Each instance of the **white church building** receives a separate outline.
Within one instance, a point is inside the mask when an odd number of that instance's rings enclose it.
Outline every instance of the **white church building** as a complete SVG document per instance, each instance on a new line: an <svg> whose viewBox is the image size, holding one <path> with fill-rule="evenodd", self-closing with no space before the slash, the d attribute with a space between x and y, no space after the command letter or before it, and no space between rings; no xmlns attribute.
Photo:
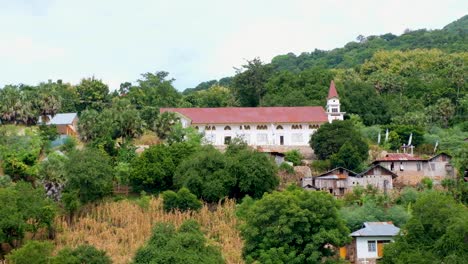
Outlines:
<svg viewBox="0 0 468 264"><path fill-rule="evenodd" d="M179 116L183 127L192 126L204 135L205 140L213 145L218 146L229 144L235 138L242 138L248 145L255 146L289 146L293 147L300 146L308 146L310 137L322 124L336 120L343 120L344 112L341 112L339 98L334 82L332 80L328 93L326 110L320 106L286 107L233 107L211 108L161 108L159 112L176 112Z"/></svg>

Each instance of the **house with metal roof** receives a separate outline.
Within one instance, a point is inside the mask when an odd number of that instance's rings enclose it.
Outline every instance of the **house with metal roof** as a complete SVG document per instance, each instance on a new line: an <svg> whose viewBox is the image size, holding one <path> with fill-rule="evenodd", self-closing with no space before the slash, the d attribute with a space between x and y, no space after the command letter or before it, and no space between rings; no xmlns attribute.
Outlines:
<svg viewBox="0 0 468 264"><path fill-rule="evenodd" d="M350 234L353 239L349 245L340 249L340 256L349 260L353 263L360 264L371 264L376 263L377 260L383 256L383 251L384 245L393 242L394 237L398 235L400 228L394 226L392 222L365 222L362 228Z"/></svg>
<svg viewBox="0 0 468 264"><path fill-rule="evenodd" d="M39 123L42 123L48 125L55 125L57 128L58 133L61 135L73 136L77 136L78 135L78 131L77 127L78 123L78 117L77 113L59 113L52 117L53 116L48 116L44 121L42 116L39 119Z"/></svg>
<svg viewBox="0 0 468 264"><path fill-rule="evenodd" d="M341 197L346 193L352 191L353 188L358 186L365 187L370 185L384 192L393 189L393 179L397 177L396 174L379 165L373 165L361 173L357 173L342 167L338 167L314 177L307 178L303 178L302 183L302 187L311 190L319 190L326 191L337 197Z"/></svg>
<svg viewBox="0 0 468 264"><path fill-rule="evenodd" d="M455 174L454 169L450 162L452 157L445 153L440 153L429 158L425 158L406 153L389 153L382 157L377 159L372 163L375 165L379 165L398 175L398 177L394 183L398 186L415 185L421 182L423 178L427 177L433 180L437 184L447 177L453 177Z"/></svg>
<svg viewBox="0 0 468 264"><path fill-rule="evenodd" d="M249 145L257 147L264 147L269 149L273 146L298 148L303 147L309 147L309 141L312 134L316 132L321 125L332 120L343 120L344 112L341 113L339 97L333 80L330 85L326 110L321 106L281 107L232 107L210 108L161 108L159 112L174 112L179 116L183 127L193 127L203 134L206 142L217 146L227 145L235 138L241 138ZM281 148L287 152L288 148ZM272 151L278 151L276 148Z"/></svg>

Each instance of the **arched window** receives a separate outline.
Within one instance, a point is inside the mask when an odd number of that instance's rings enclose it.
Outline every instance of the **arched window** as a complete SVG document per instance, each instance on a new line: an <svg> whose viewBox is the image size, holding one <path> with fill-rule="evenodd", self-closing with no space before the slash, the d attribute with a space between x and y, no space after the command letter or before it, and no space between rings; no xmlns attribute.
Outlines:
<svg viewBox="0 0 468 264"><path fill-rule="evenodd" d="M216 130L216 128L217 127L213 126L212 125L211 130Z"/></svg>
<svg viewBox="0 0 468 264"><path fill-rule="evenodd" d="M292 125L292 129L302 129L302 125L298 124L300 125L295 124L297 125Z"/></svg>
<svg viewBox="0 0 468 264"><path fill-rule="evenodd" d="M280 125L279 125L275 128L278 130L282 130L284 128Z"/></svg>
<svg viewBox="0 0 468 264"><path fill-rule="evenodd" d="M319 125L317 124L310 124L309 127L309 129L318 129Z"/></svg>
<svg viewBox="0 0 468 264"><path fill-rule="evenodd" d="M205 126L205 130L211 130L211 126Z"/></svg>
<svg viewBox="0 0 468 264"><path fill-rule="evenodd" d="M244 129L246 130L250 130L250 125L244 125Z"/></svg>
<svg viewBox="0 0 468 264"><path fill-rule="evenodd" d="M267 126L265 125L258 125L257 128L257 130L267 130Z"/></svg>
<svg viewBox="0 0 468 264"><path fill-rule="evenodd" d="M199 127L197 126L193 127L197 130L199 130Z"/></svg>
<svg viewBox="0 0 468 264"><path fill-rule="evenodd" d="M231 127L229 126L225 126L224 130L231 130Z"/></svg>

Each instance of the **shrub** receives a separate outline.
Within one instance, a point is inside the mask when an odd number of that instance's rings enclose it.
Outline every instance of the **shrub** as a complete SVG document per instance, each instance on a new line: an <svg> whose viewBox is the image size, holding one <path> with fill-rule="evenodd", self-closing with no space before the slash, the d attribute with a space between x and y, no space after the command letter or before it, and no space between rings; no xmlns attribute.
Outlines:
<svg viewBox="0 0 468 264"><path fill-rule="evenodd" d="M163 209L167 212L174 210L186 211L191 210L198 211L202 206L202 202L199 201L195 195L190 192L188 188L181 188L177 193L170 191L166 191L162 193L163 199Z"/></svg>
<svg viewBox="0 0 468 264"><path fill-rule="evenodd" d="M111 259L107 255L105 251L99 250L94 247L95 246L89 245L81 245L74 249L72 249L67 247L59 251L56 257L53 258L51 264L108 264L112 263Z"/></svg>
<svg viewBox="0 0 468 264"><path fill-rule="evenodd" d="M213 246L208 244L206 239L201 231L198 223L193 220L186 220L177 231L172 223L159 223L154 227L152 235L147 244L138 250L134 259L134 264L144 264L148 263L157 264L164 264L168 263L175 264L195 264L202 263L211 264L224 263L220 250Z"/></svg>
<svg viewBox="0 0 468 264"><path fill-rule="evenodd" d="M54 247L51 242L42 242L33 240L29 240L31 241L26 242L22 247L14 250L5 257L7 261L12 264L27 264L31 263L38 264L50 264L50 257Z"/></svg>
<svg viewBox="0 0 468 264"><path fill-rule="evenodd" d="M284 171L290 174L293 174L294 172L294 170L293 166L292 166L285 162L284 162L279 166L279 170Z"/></svg>
<svg viewBox="0 0 468 264"><path fill-rule="evenodd" d="M302 161L303 157L301 153L297 150L292 150L285 153L285 160L294 164L294 166L298 166L302 164Z"/></svg>
<svg viewBox="0 0 468 264"><path fill-rule="evenodd" d="M73 151L76 147L77 143L76 139L72 137L67 137L64 141L62 146L60 148L62 151L69 152Z"/></svg>

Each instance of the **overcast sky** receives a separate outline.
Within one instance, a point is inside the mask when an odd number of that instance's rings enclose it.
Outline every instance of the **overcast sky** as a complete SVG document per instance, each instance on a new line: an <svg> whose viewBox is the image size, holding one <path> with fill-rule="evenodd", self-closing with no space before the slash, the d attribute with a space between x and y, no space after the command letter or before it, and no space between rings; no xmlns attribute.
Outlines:
<svg viewBox="0 0 468 264"><path fill-rule="evenodd" d="M109 85L112 90L118 88L120 83L126 81L135 82L144 72L169 71L171 77L176 79L174 85L180 90L195 86L200 82L233 75L236 67L257 56L268 62L274 56L291 52L298 54L305 51L341 47L361 34L365 36L388 33L400 34L406 29L438 29L466 14L468 10L468 1L464 0L391 0L387 1L371 0L329 0L325 1L301 0L188 0L184 1L174 0L167 1L151 0L0 0L0 85L21 83L36 84L42 81L61 79L67 82L76 83L83 77L95 76Z"/></svg>

